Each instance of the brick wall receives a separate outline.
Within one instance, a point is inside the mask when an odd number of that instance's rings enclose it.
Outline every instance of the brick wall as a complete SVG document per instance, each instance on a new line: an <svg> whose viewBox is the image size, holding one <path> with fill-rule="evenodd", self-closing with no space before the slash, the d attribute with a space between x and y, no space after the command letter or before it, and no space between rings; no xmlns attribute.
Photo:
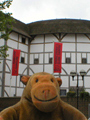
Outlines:
<svg viewBox="0 0 90 120"><path fill-rule="evenodd" d="M7 98L0 98L0 111L8 107L17 103L20 99L20 97L9 97ZM79 99L78 102L78 108L88 119L88 104L90 104L90 98L88 101L84 101ZM62 100L68 103L77 108L77 98L73 98L61 97Z"/></svg>
<svg viewBox="0 0 90 120"><path fill-rule="evenodd" d="M86 100L81 100L79 97L78 102L78 108L88 119L88 104L90 104L90 99ZM61 97L62 100L75 107L76 109L77 107L77 98L73 98Z"/></svg>

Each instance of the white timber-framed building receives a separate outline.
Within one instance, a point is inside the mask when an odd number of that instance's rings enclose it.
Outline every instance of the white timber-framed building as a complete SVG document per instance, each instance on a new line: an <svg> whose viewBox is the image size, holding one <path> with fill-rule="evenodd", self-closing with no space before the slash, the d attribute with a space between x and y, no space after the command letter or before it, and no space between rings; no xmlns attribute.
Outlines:
<svg viewBox="0 0 90 120"><path fill-rule="evenodd" d="M25 24L17 20L16 19L14 24L13 22L13 28L10 34L8 41L0 40L0 46L5 45L9 46L8 47L7 55L8 54L10 55L5 59L0 58L0 96L7 97L12 96L10 97L17 96L21 96L24 88L25 87L20 80L22 75L32 75L33 73L42 72L47 72L52 74L56 77L60 77L62 80L62 86L60 87L61 91L61 95L66 95L66 94L69 90L72 87L76 87L77 85L77 80L73 81L70 72L73 70L79 73L82 69L86 71L86 75L84 77L84 81L83 81L81 76L79 76L79 87L83 87L86 91L90 92L90 21L85 20L65 19L54 19L56 20L51 20L39 21L28 24ZM63 43L62 58L62 73L53 73L53 43L55 42L59 42ZM12 62L12 57L13 49L19 49L21 50L19 66L19 75L17 76L11 76Z"/></svg>

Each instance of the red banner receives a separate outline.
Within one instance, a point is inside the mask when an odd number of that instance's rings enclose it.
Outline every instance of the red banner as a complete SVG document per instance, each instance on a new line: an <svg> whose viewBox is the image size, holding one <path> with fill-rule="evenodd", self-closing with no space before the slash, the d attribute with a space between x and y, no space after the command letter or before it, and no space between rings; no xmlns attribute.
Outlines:
<svg viewBox="0 0 90 120"><path fill-rule="evenodd" d="M62 61L62 43L55 42L54 45L54 73L61 73Z"/></svg>
<svg viewBox="0 0 90 120"><path fill-rule="evenodd" d="M13 50L13 54L12 67L12 76L18 76L19 64L20 54L20 50L15 49Z"/></svg>

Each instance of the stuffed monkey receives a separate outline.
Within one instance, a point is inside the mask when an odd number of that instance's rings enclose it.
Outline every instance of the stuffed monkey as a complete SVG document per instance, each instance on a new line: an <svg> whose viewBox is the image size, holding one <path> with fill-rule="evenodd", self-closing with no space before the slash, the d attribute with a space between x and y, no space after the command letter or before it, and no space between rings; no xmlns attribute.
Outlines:
<svg viewBox="0 0 90 120"><path fill-rule="evenodd" d="M52 75L48 73L42 72L41 73L37 73L31 76L32 77L27 76L29 77L24 76L21 80L26 86L24 90L20 101L16 104L4 110L0 113L0 120L87 120L85 116L79 111L75 108L68 104L64 102L60 99L60 90L59 86L63 83L62 82L60 78L56 78Z"/></svg>

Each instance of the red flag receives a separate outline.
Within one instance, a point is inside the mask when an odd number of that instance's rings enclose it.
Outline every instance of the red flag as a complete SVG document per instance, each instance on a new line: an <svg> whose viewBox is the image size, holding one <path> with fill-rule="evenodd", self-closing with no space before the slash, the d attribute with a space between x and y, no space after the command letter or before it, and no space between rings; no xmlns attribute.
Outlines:
<svg viewBox="0 0 90 120"><path fill-rule="evenodd" d="M61 73L61 69L62 65L61 67L62 63L62 43L55 42L54 45L54 73Z"/></svg>
<svg viewBox="0 0 90 120"><path fill-rule="evenodd" d="M13 54L12 67L12 76L18 76L19 63L20 55L20 50L15 49L13 50Z"/></svg>

